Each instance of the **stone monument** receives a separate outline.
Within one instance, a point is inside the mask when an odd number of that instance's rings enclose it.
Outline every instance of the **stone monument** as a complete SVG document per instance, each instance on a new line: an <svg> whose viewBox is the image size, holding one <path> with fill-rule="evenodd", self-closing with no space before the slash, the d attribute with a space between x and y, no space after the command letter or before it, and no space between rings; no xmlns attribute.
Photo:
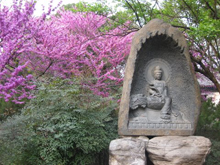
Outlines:
<svg viewBox="0 0 220 165"><path fill-rule="evenodd" d="M110 165L146 165L147 161L147 156L151 160L151 164L160 165L175 165L179 164L190 165L199 165L204 163L206 155L210 152L211 143L210 140L204 137L192 136L195 131L200 111L200 93L199 86L195 77L190 58L186 40L182 33L177 29L159 19L154 19L137 32L133 38L130 53L126 64L124 81L121 101L119 114L118 131L120 139L113 140L110 144L109 151L110 155L109 162ZM154 137L155 138L149 139L146 136Z"/></svg>
<svg viewBox="0 0 220 165"><path fill-rule="evenodd" d="M192 66L186 41L183 35L179 30L160 20L156 19L151 21L136 33L133 39L130 54L127 61L124 80L122 96L119 115L119 135L149 135L153 136L160 135L193 135L196 127L200 109L200 91Z"/></svg>

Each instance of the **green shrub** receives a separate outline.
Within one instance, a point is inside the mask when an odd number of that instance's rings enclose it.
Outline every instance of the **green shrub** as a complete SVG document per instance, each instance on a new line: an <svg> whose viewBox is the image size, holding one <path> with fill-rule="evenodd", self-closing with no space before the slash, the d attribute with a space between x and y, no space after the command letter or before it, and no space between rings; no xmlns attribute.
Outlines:
<svg viewBox="0 0 220 165"><path fill-rule="evenodd" d="M205 165L220 165L220 141L219 141L212 139L211 140L212 144L211 151L207 157L206 160Z"/></svg>
<svg viewBox="0 0 220 165"><path fill-rule="evenodd" d="M7 117L11 116L20 112L20 109L24 107L24 104L16 104L11 101L5 102L5 100L1 98L0 99L0 121L2 121L6 119ZM27 99L26 101L28 101Z"/></svg>
<svg viewBox="0 0 220 165"><path fill-rule="evenodd" d="M201 112L198 123L197 130L198 131L211 131L209 130L215 131L220 130L220 104L217 105L213 104L211 100L210 99L207 101L202 103Z"/></svg>
<svg viewBox="0 0 220 165"><path fill-rule="evenodd" d="M208 165L220 165L220 133L219 135L220 129L220 104L216 105L211 102L211 100L207 100L207 101L202 103L201 112L199 119L197 128L196 133L196 135L204 136L210 139L212 143L211 151L209 155L207 156L205 164Z"/></svg>
<svg viewBox="0 0 220 165"><path fill-rule="evenodd" d="M84 165L89 164L101 164L99 156L101 154L105 156L108 149L109 142L117 137L117 115L116 110L117 104L117 100L110 98L101 98L103 97L93 95L89 90L82 88L76 80L55 80L49 83L42 83L39 87L39 91L35 98L28 103L26 105L22 110L21 114L10 118L2 124L1 129L0 143L1 147L0 152L0 163L5 164L37 164L57 164L61 165L70 164L80 164Z"/></svg>

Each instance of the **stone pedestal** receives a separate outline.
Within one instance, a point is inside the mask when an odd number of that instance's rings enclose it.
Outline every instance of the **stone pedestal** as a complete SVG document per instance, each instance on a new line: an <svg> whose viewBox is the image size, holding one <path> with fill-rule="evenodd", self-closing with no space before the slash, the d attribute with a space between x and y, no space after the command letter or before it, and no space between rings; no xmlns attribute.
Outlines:
<svg viewBox="0 0 220 165"><path fill-rule="evenodd" d="M162 137L156 137L150 140L149 141L147 148L146 148L150 159L154 164L155 165L202 165L205 161L205 159L209 152L211 147L211 143L210 140L204 137L198 136L189 136L185 137L181 136L164 136Z"/></svg>
<svg viewBox="0 0 220 165"><path fill-rule="evenodd" d="M141 137L136 138L132 137L126 137L118 139L111 141L109 149L110 154L109 161L109 165L146 165L147 160L145 150L148 155L150 160L152 161L154 165L202 165L205 161L205 159L209 152L211 147L211 143L209 139L199 136L166 136L156 137L149 140L147 137Z"/></svg>
<svg viewBox="0 0 220 165"><path fill-rule="evenodd" d="M124 138L118 139L111 141L109 148L109 154L110 152L109 161L109 165L145 165L146 163L146 158L145 153L146 145L148 142L148 138L137 138L128 137Z"/></svg>

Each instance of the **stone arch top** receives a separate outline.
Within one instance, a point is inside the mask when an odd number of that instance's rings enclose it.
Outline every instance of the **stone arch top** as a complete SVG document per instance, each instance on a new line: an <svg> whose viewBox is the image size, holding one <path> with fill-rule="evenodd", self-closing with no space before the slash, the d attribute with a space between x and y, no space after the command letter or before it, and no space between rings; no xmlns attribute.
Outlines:
<svg viewBox="0 0 220 165"><path fill-rule="evenodd" d="M186 47L187 49L187 43L184 36L183 35L177 28L175 28L169 24L166 23L159 19L153 19L136 33L133 38L132 43L133 47L132 48L137 50L135 51L139 51L142 45L143 44L145 43L147 39L152 38L158 35L166 35L167 37L171 37L177 44L178 47L180 47L182 53L183 51L183 54Z"/></svg>

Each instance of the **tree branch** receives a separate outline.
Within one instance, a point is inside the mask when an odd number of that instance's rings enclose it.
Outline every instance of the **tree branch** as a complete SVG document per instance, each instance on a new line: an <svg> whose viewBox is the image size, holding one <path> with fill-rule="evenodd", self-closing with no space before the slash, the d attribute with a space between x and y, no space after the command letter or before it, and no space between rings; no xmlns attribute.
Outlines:
<svg viewBox="0 0 220 165"><path fill-rule="evenodd" d="M53 62L52 60L50 63L43 73L39 75L36 79L37 79L45 74L50 67L52 66Z"/></svg>
<svg viewBox="0 0 220 165"><path fill-rule="evenodd" d="M214 10L206 0L205 1L205 3L207 7L211 10L214 15L213 14L214 19L217 18L215 19L219 19L217 15L217 11Z"/></svg>
<svg viewBox="0 0 220 165"><path fill-rule="evenodd" d="M191 55L191 58L193 62L195 62L194 64L195 68L195 72L196 71L202 74L206 77L213 82L217 89L220 94L220 85L215 76L210 70L206 67L205 66L202 62L202 61L197 59ZM195 65L197 65L197 64L203 69L200 69L196 66Z"/></svg>
<svg viewBox="0 0 220 165"><path fill-rule="evenodd" d="M139 1L139 0L138 1L138 3L140 7L141 11L143 15L143 17L145 21L146 24L147 20L145 16L144 11L140 2Z"/></svg>
<svg viewBox="0 0 220 165"><path fill-rule="evenodd" d="M198 17L195 13L190 6L190 5L187 4L185 0L183 0L183 1L186 6L192 13L196 19L196 23L198 23Z"/></svg>
<svg viewBox="0 0 220 165"><path fill-rule="evenodd" d="M152 7L150 13L150 20L152 17L151 18L153 11L153 10L156 5L157 5L157 0L154 5Z"/></svg>
<svg viewBox="0 0 220 165"><path fill-rule="evenodd" d="M142 29L142 27L139 17L137 13L130 3L126 0L125 1L132 10L134 13L137 19L139 25Z"/></svg>
<svg viewBox="0 0 220 165"><path fill-rule="evenodd" d="M190 30L190 28L186 26L174 25L172 25L173 27L186 29L189 30Z"/></svg>

